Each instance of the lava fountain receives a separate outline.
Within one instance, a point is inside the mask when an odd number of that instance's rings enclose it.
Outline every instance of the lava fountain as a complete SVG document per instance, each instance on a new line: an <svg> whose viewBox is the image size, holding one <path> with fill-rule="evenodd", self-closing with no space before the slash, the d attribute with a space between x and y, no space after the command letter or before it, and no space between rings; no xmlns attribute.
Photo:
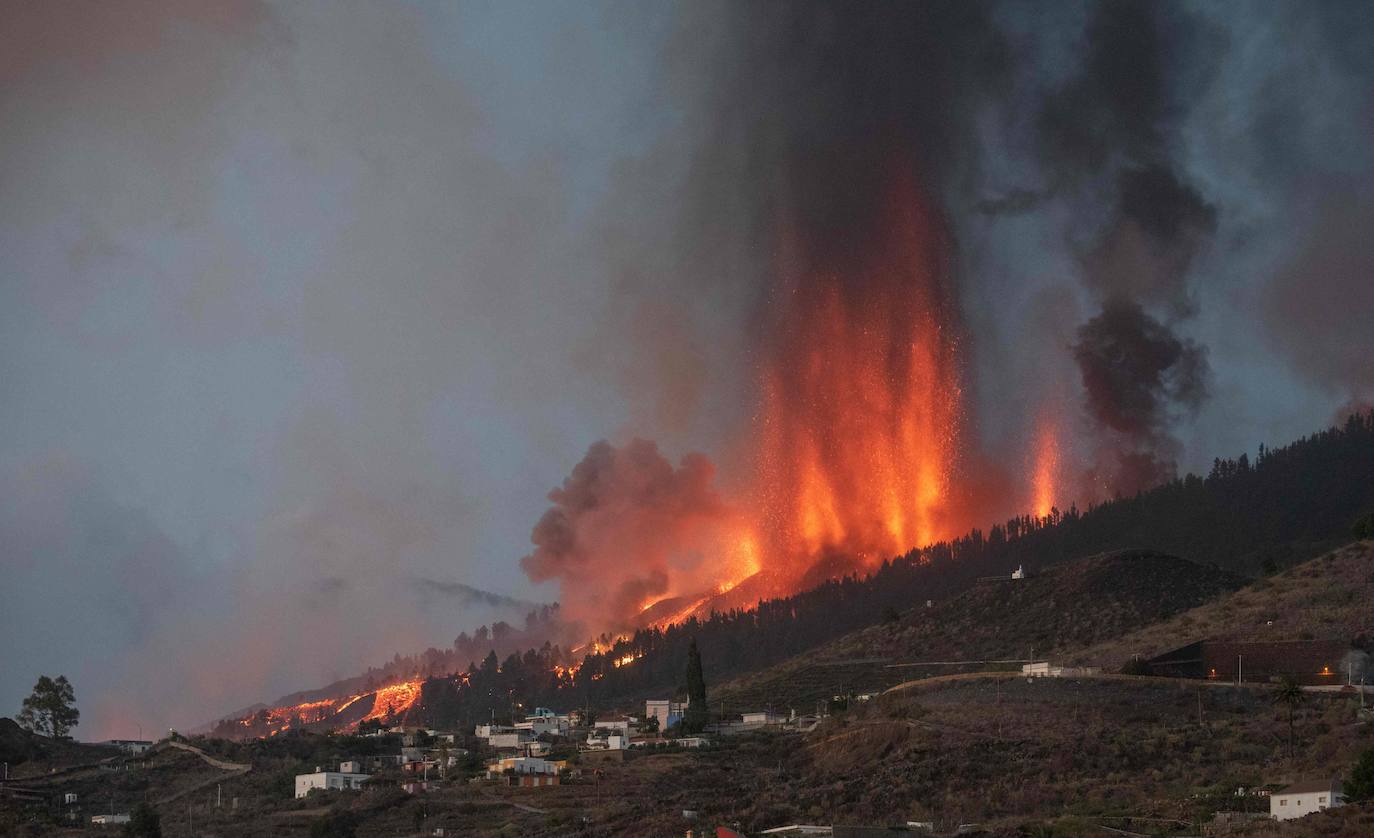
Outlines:
<svg viewBox="0 0 1374 838"><path fill-rule="evenodd" d="M787 576L802 572L820 557L845 557L864 567L947 536L961 523L951 504L951 480L960 444L963 404L958 347L957 306L950 288L943 229L910 181L901 181L892 193L882 227L860 249L842 248L844 264L807 253L794 268L784 261L772 300L774 317L761 368L757 490L768 566Z"/></svg>

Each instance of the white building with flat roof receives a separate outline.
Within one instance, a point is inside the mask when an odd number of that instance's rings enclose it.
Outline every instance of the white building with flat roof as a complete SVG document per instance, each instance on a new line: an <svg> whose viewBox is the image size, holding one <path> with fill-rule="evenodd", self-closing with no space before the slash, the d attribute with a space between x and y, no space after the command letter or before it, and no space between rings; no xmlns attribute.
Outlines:
<svg viewBox="0 0 1374 838"><path fill-rule="evenodd" d="M1278 820L1288 820L1298 818L1322 810L1343 805L1345 800L1339 781L1325 780L1295 783L1272 794L1270 798L1270 815Z"/></svg>
<svg viewBox="0 0 1374 838"><path fill-rule="evenodd" d="M646 701L645 710L646 719L652 717L658 720L659 730L662 731L679 722L685 713L687 702L680 702L667 699Z"/></svg>
<svg viewBox="0 0 1374 838"><path fill-rule="evenodd" d="M295 776L295 797L299 799L307 796L312 790L319 789L329 790L360 789L365 781L369 778L368 774L327 771L320 770L317 766L316 772Z"/></svg>

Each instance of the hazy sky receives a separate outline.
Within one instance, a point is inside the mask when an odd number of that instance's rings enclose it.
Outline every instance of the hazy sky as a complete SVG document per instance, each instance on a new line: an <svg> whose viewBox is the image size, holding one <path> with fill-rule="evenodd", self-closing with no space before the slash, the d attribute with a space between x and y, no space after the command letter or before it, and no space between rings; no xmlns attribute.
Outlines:
<svg viewBox="0 0 1374 838"><path fill-rule="evenodd" d="M728 146L709 129L721 100L720 69L741 16L730 4L131 2L4 3L0 11L0 630L0 713L13 713L39 674L67 674L83 709L82 737L127 735L204 721L246 703L317 685L508 614L440 594L428 579L552 602L557 587L532 585L518 567L546 498L595 440L651 436L673 460L694 448L722 459L749 413L745 351L750 293L697 274L752 270L753 241L725 240L709 254L674 221L692 200L693 164ZM1368 4L1207 4L1184 5L1162 30L1208 33L1162 55L1166 67L1206 66L1162 83L1188 92L1160 152L1215 211L1215 228L1188 264L1187 313L1143 297L1169 327L1207 347L1210 397L1171 428L1188 469L1321 428L1345 402L1374 395L1371 349L1371 87ZM1056 381L1075 416L1081 397L1069 343L1098 302L1082 262L1112 169L1068 186L1050 176L1056 164L1028 139L1038 104L1072 83L1094 5L1006 3L987 16L1009 48L1010 83L979 90L966 121L975 173L942 186L966 277L962 300L974 335L973 386L988 447L1016 447L1032 389L1006 381ZM1027 212L977 212L973 206L1021 190L1042 196ZM749 63L731 83L749 89Z"/></svg>

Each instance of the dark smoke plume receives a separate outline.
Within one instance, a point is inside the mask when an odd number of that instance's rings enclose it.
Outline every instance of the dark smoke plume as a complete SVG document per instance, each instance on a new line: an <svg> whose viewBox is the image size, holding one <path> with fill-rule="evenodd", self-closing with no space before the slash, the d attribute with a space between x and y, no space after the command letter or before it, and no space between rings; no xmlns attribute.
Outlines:
<svg viewBox="0 0 1374 838"><path fill-rule="evenodd" d="M1125 439L1126 448L1103 447L1109 462L1097 464L1098 474L1111 473L1111 490L1127 492L1173 476L1177 443L1170 430L1175 419L1195 411L1205 396L1205 350L1173 332L1172 326L1148 314L1146 307L1183 319L1194 314L1193 266L1217 230L1217 210L1190 181L1175 158L1178 128L1188 113L1190 98L1209 81L1225 40L1175 6L1131 2L1104 2L1095 6L1084 32L1087 47L1077 73L1047 97L1038 120L1041 155L1054 188L1074 188L1085 205L1080 211L1086 224L1095 214L1106 218L1080 255L1081 279L1103 308L1080 328L1074 354L1082 375L1088 414L1109 438Z"/></svg>
<svg viewBox="0 0 1374 838"><path fill-rule="evenodd" d="M1177 409L1196 410L1207 393L1208 366L1204 348L1179 337L1132 302L1113 303L1079 329L1074 355L1081 370L1089 412L1098 423L1116 433L1115 462L1107 476L1113 489L1126 494L1171 478L1176 468L1168 430Z"/></svg>

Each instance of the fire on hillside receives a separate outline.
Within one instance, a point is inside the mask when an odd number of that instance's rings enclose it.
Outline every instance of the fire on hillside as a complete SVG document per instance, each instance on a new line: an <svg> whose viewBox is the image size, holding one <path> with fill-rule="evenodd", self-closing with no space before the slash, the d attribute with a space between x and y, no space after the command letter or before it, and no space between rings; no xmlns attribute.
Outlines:
<svg viewBox="0 0 1374 838"><path fill-rule="evenodd" d="M413 678L361 693L265 708L240 718L224 720L213 728L213 735L228 738L261 738L275 736L294 730L315 730L356 731L363 722L376 721L385 724L403 722L407 714L420 698L423 680Z"/></svg>

